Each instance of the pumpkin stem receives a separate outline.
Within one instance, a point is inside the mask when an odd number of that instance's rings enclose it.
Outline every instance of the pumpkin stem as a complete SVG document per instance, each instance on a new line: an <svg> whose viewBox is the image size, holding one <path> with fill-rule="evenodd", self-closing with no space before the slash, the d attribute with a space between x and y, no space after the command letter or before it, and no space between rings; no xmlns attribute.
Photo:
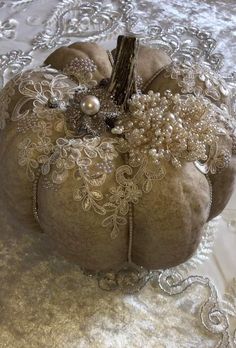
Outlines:
<svg viewBox="0 0 236 348"><path fill-rule="evenodd" d="M139 45L139 41L136 37L132 36L124 36L122 35L118 37L117 44L116 53L111 78L109 85L108 90L112 95L114 99L118 105L122 105L125 110L128 108L127 102L131 95L137 93L136 77L136 73L137 55Z"/></svg>

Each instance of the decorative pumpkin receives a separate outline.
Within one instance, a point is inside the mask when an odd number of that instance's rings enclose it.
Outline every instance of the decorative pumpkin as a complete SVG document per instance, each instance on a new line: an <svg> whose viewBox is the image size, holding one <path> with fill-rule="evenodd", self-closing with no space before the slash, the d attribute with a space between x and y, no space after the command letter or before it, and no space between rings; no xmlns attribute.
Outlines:
<svg viewBox="0 0 236 348"><path fill-rule="evenodd" d="M19 222L28 226L35 226L35 218L42 231L49 235L63 254L76 262L84 269L94 271L119 270L125 264L142 266L148 269L157 269L175 266L187 260L197 248L204 224L210 219L220 213L227 203L232 191L236 165L232 153L234 138L233 129L229 115L230 93L223 80L211 71L196 65L192 67L177 65L161 50L139 46L137 38L120 36L114 57L95 43L78 43L58 49L47 58L44 67L22 73L8 83L0 94L0 124L1 196L8 210L18 217Z"/></svg>

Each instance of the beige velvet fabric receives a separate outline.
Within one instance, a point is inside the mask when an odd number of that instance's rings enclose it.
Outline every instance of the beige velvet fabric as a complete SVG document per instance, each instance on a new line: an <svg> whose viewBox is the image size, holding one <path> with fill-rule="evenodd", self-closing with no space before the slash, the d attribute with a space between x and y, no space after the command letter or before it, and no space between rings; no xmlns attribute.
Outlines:
<svg viewBox="0 0 236 348"><path fill-rule="evenodd" d="M120 226L119 234L116 239L111 239L111 229L109 226L103 227L102 222L104 219L104 215L96 214L92 209L88 211L83 210L81 202L73 200L73 192L84 185L73 177L72 171L70 171L69 176L65 182L60 185L57 191L49 190L39 183L38 195L39 199L39 217L42 230L52 237L51 238L57 242L58 246L63 254L73 260L79 263L81 267L92 271L96 270L117 269L127 260L128 236L128 224ZM100 190L104 196L108 195L110 189L115 183L115 174L107 176L107 180ZM117 158L114 163L117 167L123 164L122 158Z"/></svg>
<svg viewBox="0 0 236 348"><path fill-rule="evenodd" d="M163 51L159 49L155 48L146 47L141 45L139 48L137 60L137 72L138 76L140 76L142 80L142 86L143 86L147 85L149 81L151 81L153 76L158 72L162 70L163 68L171 63L171 60L169 56ZM115 57L115 50L116 52L115 48L112 52L113 57Z"/></svg>
<svg viewBox="0 0 236 348"><path fill-rule="evenodd" d="M196 169L192 163L188 163L179 169L174 168L171 166L166 166L167 174L162 180L156 181L151 192L147 195L144 195L140 203L134 209L134 227L133 250L133 261L138 264L150 269L171 267L186 261L193 253L197 248L201 235L202 228L208 218L210 199L209 185L205 177Z"/></svg>
<svg viewBox="0 0 236 348"><path fill-rule="evenodd" d="M0 179L1 183L0 188L0 199L4 202L6 209L10 211L20 223L28 226L32 225L36 225L32 212L32 183L30 183L25 173L25 169L19 166L18 161L18 155L17 146L24 136L17 134L16 136L15 124L10 124L5 130L0 132L0 162L1 160Z"/></svg>
<svg viewBox="0 0 236 348"><path fill-rule="evenodd" d="M159 49L142 46L139 49L137 65L137 71L138 73L141 77L144 85L146 84L155 73L171 63L171 60L169 56L163 51Z"/></svg>
<svg viewBox="0 0 236 348"><path fill-rule="evenodd" d="M97 67L97 69L94 74L95 80L99 81L106 78L110 78L112 68L106 50L97 44L95 43L75 43L67 47L61 47L54 51L45 61L45 65L49 65L58 70L63 70L73 59L78 58L88 58L94 61Z"/></svg>
<svg viewBox="0 0 236 348"><path fill-rule="evenodd" d="M134 216L134 229L132 255L132 260L139 265L152 269L171 267L183 262L192 255L199 243L202 228L208 217L210 200L209 186L207 180L190 162L177 171L171 165L166 168L167 173L165 178L159 181L155 181L151 192L143 195L139 203L133 206ZM80 202L73 201L73 191L78 188L78 184L71 174L67 180L59 187L58 191L48 190L40 183L39 188L39 218L42 229L56 241L62 253L69 258L78 262L82 267L92 271L114 269L121 267L127 260L128 232L128 225L121 226L120 231L116 239L110 239L111 227L102 227L103 216L97 214L92 211L84 211ZM105 198L108 194L110 188L116 185L115 175L111 175L100 189ZM121 157L116 162L117 167L123 164Z"/></svg>
<svg viewBox="0 0 236 348"><path fill-rule="evenodd" d="M213 199L212 207L210 213L209 220L210 220L220 214L223 210L229 201L231 197L234 190L235 183L236 169L236 158L234 155L231 160L231 164L228 168L224 168L221 172L215 175L210 175L210 179L212 183Z"/></svg>

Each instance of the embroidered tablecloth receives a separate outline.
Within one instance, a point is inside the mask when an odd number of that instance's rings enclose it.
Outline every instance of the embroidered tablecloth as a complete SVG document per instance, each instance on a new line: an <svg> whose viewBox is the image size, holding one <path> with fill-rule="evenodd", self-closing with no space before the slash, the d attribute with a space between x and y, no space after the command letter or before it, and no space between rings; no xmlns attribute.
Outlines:
<svg viewBox="0 0 236 348"><path fill-rule="evenodd" d="M128 294L118 290L107 292L99 288L96 280L83 274L78 267L63 260L48 246L46 236L22 228L14 223L2 205L0 214L0 346L10 348L35 348L130 347L189 347L236 347L236 258L235 254L236 240L236 193L234 195L223 214L206 226L199 249L192 259L185 264L173 269L156 272L140 292ZM42 63L45 57L57 47L76 41L100 41L107 49L114 48L117 33L136 33L145 44L162 47L176 60L197 57L215 70L220 71L232 87L236 89L236 70L234 64L236 60L236 0L202 0L198 1L170 0L135 0L92 1L74 0L0 0L0 86L4 86L7 80L23 69L36 66Z"/></svg>

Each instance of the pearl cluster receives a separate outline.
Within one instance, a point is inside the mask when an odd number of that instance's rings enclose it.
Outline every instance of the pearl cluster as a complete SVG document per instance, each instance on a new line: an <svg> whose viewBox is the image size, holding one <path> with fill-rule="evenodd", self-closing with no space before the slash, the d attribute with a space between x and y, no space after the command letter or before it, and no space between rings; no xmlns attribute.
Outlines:
<svg viewBox="0 0 236 348"><path fill-rule="evenodd" d="M76 91L73 100L71 100L66 112L68 122L72 129L78 133L84 132L96 136L104 133L114 122L122 113L121 107L114 103L112 96L109 95L106 90L103 86L97 86L99 87L92 88L88 91L80 90Z"/></svg>
<svg viewBox="0 0 236 348"><path fill-rule="evenodd" d="M38 121L34 114L26 114L26 115L21 117L17 123L17 132L20 133L25 133L37 126L37 123Z"/></svg>
<svg viewBox="0 0 236 348"><path fill-rule="evenodd" d="M111 174L113 172L114 166L112 161L111 160L107 160L103 162L101 162L96 164L97 170L96 174L99 175L104 174L102 173Z"/></svg>
<svg viewBox="0 0 236 348"><path fill-rule="evenodd" d="M215 115L210 103L202 97L198 98L191 95L181 96L178 94L172 95L170 91L166 91L162 98L160 94L149 91L148 95L133 95L129 103L129 113L124 117L116 122L116 126L112 130L112 134L124 134L124 139L121 139L121 145L129 151L131 165L139 165L144 156L148 156L155 164L159 165L162 160L170 161L174 166L179 167L182 165L182 161L192 161L201 160L205 161L207 158L207 146L218 140L219 129L214 119Z"/></svg>
<svg viewBox="0 0 236 348"><path fill-rule="evenodd" d="M85 85L88 86L93 87L97 85L97 81L96 80L95 81L93 76L95 72L97 69L97 67L93 60L92 60L88 58L81 58L77 57L67 64L63 70L64 73L69 76L81 85Z"/></svg>
<svg viewBox="0 0 236 348"><path fill-rule="evenodd" d="M114 168L113 161L108 159L101 162L94 164L96 165L92 168L92 172L91 174L91 169L89 166L85 166L83 167L83 171L84 175L91 176L92 174L93 178L99 177L105 173L106 174L110 174L113 172Z"/></svg>
<svg viewBox="0 0 236 348"><path fill-rule="evenodd" d="M231 162L231 156L232 158L231 153L231 152L226 150L226 151L223 152L223 161L224 165L220 168L222 169L226 167L226 168L229 167L229 166Z"/></svg>

